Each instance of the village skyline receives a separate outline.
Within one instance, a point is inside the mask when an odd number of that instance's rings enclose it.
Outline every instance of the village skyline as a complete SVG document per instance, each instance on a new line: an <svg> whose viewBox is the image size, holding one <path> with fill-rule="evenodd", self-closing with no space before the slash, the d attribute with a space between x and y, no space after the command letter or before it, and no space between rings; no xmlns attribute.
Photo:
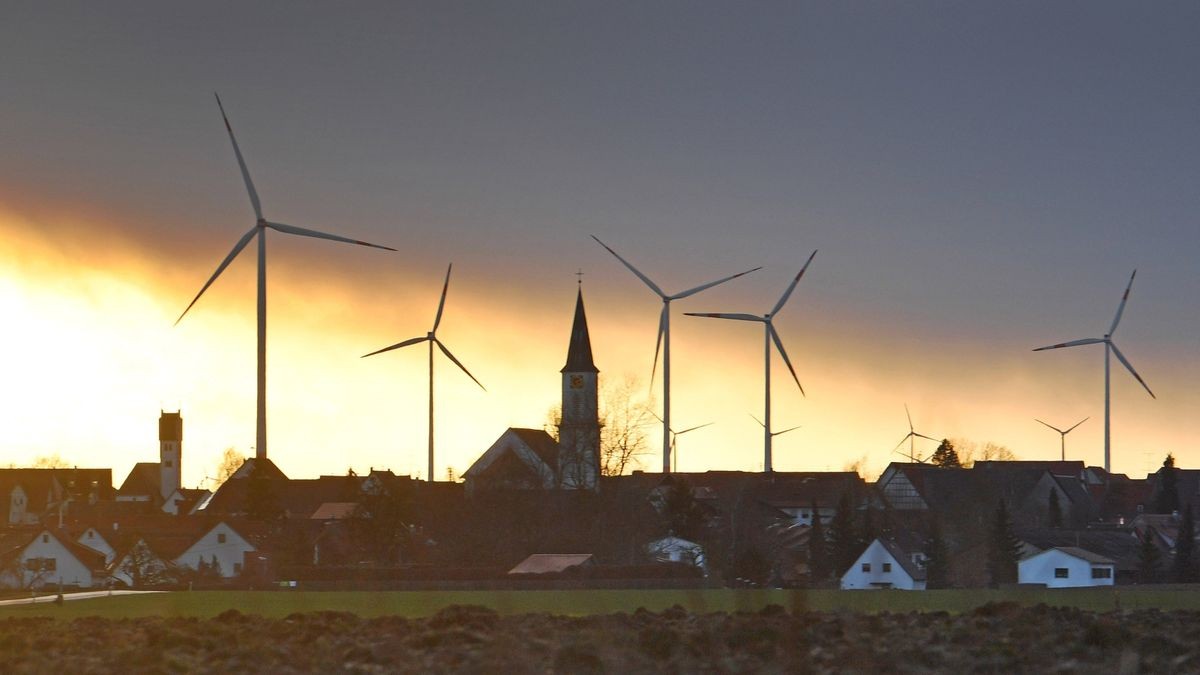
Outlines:
<svg viewBox="0 0 1200 675"><path fill-rule="evenodd" d="M685 312L764 312L815 248L821 250L776 323L807 398L774 356L774 426L803 428L775 439L775 470L838 470L863 459L870 475L903 458L891 451L907 432L906 403L921 434L1008 446L1020 459L1058 459L1060 437L1034 419L1065 427L1090 416L1066 441L1067 458L1103 465L1103 372L1098 347L1035 355L1032 348L1104 332L1133 268L1139 271L1120 329L1120 345L1159 400L1117 367L1113 374L1113 470L1140 477L1172 452L1182 467L1200 464L1197 243L1200 138L1191 8L1151 11L1101 4L1082 17L1061 8L995 8L984 14L897 7L886 27L846 9L796 7L731 18L718 4L697 8L458 13L434 6L374 7L336 21L312 7L283 18L244 8L244 28L216 29L217 10L128 7L112 13L77 6L87 21L66 22L53 9L26 7L0 31L10 86L27 94L4 102L0 170L0 312L5 318L0 463L22 465L55 453L72 466L112 466L115 476L155 456L159 410L183 410L185 486L210 476L226 446L251 456L254 436L254 264L238 259L178 328L171 325L252 216L211 91L218 88L267 211L281 220L395 247L397 254L271 238L268 344L270 457L291 477L380 468L424 475L427 362L417 351L364 360L361 354L427 330L448 263L455 266L440 334L489 391L444 364L437 370L439 480L466 469L503 428L543 426L558 395L579 269L601 382L636 378L640 390L661 399L661 382L649 382L660 302L589 236L597 236L671 291L762 265L762 269L673 306L673 427L715 424L679 439L680 471L760 470L763 346L756 327L687 318ZM660 470L659 429L651 425L643 467ZM323 49L286 46L324 35ZM261 40L249 33L278 20ZM404 25L398 36L372 26Z"/></svg>

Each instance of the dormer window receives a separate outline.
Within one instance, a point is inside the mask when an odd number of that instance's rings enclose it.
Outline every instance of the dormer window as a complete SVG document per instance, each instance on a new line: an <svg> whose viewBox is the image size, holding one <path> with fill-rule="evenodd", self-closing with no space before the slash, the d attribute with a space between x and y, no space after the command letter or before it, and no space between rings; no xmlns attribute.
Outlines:
<svg viewBox="0 0 1200 675"><path fill-rule="evenodd" d="M47 534L43 534L42 537L42 542L44 543L48 543L49 541L49 535Z"/></svg>

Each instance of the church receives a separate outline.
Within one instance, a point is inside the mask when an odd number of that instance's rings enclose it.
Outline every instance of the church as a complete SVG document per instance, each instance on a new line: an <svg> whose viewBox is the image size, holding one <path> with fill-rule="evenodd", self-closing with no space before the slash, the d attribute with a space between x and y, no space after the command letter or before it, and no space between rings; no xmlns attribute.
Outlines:
<svg viewBox="0 0 1200 675"><path fill-rule="evenodd" d="M561 417L558 425L559 437L557 441L543 429L509 428L487 449L463 475L467 495L489 490L598 490L600 474L600 428L598 402L598 370L594 364L581 287L578 293L565 366L561 370L562 392Z"/></svg>

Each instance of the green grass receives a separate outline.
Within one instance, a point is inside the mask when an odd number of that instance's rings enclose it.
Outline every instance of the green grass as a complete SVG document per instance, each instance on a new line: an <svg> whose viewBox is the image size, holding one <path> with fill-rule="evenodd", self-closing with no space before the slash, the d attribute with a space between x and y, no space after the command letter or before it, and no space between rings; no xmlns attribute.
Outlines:
<svg viewBox="0 0 1200 675"><path fill-rule="evenodd" d="M568 615L581 615L635 611L639 606L657 612L677 604L695 613L757 611L772 603L792 610L878 612L939 611L962 612L992 601L1013 601L1025 605L1046 604L1098 611L1145 608L1200 610L1200 587L1163 589L1129 588L1088 590L951 590L918 592L814 590L810 591L709 589L681 590L488 591L336 592L292 591L264 592L200 591L109 597L67 602L62 605L44 604L0 607L0 617L47 616L68 619L86 616L113 618L160 616L212 617L228 609L279 619L295 612L344 611L366 617L386 615L427 616L455 603L487 606L503 614L543 612Z"/></svg>

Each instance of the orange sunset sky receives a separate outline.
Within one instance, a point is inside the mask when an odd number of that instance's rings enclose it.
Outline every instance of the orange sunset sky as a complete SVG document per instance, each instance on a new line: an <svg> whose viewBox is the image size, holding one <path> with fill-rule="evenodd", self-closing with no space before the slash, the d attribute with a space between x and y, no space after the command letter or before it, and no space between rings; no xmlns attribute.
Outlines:
<svg viewBox="0 0 1200 675"><path fill-rule="evenodd" d="M559 394L579 268L601 381L636 376L647 392L660 301L588 235L598 235L670 293L755 266L765 269L673 305L673 418L675 428L715 424L680 438L680 471L761 469L762 335L758 325L685 318L685 311L765 312L814 248L821 250L776 323L808 396L801 396L776 355L773 373L775 427L804 426L775 441L776 470L839 470L859 460L870 477L901 457L891 451L906 433L905 402L922 434L1006 445L1022 459L1057 459L1060 439L1033 417L1064 427L1092 417L1067 438L1068 457L1099 466L1103 455L1103 348L1032 353L1032 347L1104 334L1132 269L1140 270L1116 341L1159 398L1154 401L1113 361L1113 469L1140 477L1173 451L1182 466L1200 466L1198 198L1196 43L1181 27L1196 19L1098 4L1082 17L1047 7L947 8L932 4L857 10L771 6L745 16L708 4L479 7L416 3L411 6L299 7L283 18L255 8L188 8L181 17L156 7L20 7L0 30L6 96L0 111L0 463L22 465L55 453L72 465L113 468L118 484L137 461L156 461L159 410L183 410L185 486L204 484L228 446L250 456L254 439L254 259L244 252L176 328L172 323L254 219L211 91L219 89L269 218L396 247L393 253L269 233L268 413L271 457L292 478L382 468L424 474L427 394L425 345L361 360L361 355L429 330L447 262L455 265L439 337L488 389L484 393L445 359L437 358L438 479L464 471L507 426L542 427ZM661 431L651 426L644 469L659 470Z"/></svg>

